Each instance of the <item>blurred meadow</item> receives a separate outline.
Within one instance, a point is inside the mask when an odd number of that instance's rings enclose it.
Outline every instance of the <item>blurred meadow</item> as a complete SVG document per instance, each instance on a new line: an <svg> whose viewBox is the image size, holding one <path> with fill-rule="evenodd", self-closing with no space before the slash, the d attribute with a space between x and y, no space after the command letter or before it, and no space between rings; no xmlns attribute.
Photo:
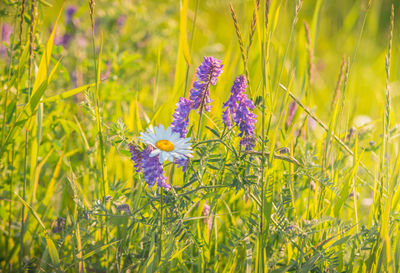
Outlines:
<svg viewBox="0 0 400 273"><path fill-rule="evenodd" d="M207 0L62 1L54 0L1 0L0 5L1 38L0 53L0 234L0 272L400 272L400 189L399 127L400 110L399 2L388 0ZM135 170L132 148L145 149L138 136L151 125L170 126L180 97L190 98L197 77L196 72L206 55L221 60L223 67L217 83L210 86L211 112L190 111L188 126L193 152L186 171L172 162L162 164L170 190L157 186L149 187L147 178ZM227 127L222 117L235 77L244 74L247 80L246 96L256 105L252 111L257 117L253 149L243 151L239 136L240 126Z"/></svg>

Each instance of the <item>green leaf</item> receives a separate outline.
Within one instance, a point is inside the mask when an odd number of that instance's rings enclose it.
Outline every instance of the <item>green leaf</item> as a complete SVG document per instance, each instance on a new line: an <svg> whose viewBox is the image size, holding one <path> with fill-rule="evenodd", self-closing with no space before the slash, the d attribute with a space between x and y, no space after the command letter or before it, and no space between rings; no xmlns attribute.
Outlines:
<svg viewBox="0 0 400 273"><path fill-rule="evenodd" d="M45 237L52 263L57 266L60 264L60 261L57 250L54 243L49 236L48 232L44 224L35 210L22 198L16 193L15 194L19 199L24 206L30 211L39 224L43 229L45 233Z"/></svg>
<svg viewBox="0 0 400 273"><path fill-rule="evenodd" d="M64 99L70 97L88 89L89 88L95 86L95 84L93 83L91 84L83 85L83 86L72 89L64 92L60 94L45 98L41 101L44 103L52 102Z"/></svg>
<svg viewBox="0 0 400 273"><path fill-rule="evenodd" d="M186 63L190 65L190 56L188 43L187 38L187 18L188 0L183 0L183 3L181 4L180 15L180 33L179 44L183 52L184 57L186 61Z"/></svg>
<svg viewBox="0 0 400 273"><path fill-rule="evenodd" d="M87 259L92 256L99 252L100 252L106 249L112 245L120 241L118 240L119 241L114 241L99 247L89 252L83 256L83 260Z"/></svg>

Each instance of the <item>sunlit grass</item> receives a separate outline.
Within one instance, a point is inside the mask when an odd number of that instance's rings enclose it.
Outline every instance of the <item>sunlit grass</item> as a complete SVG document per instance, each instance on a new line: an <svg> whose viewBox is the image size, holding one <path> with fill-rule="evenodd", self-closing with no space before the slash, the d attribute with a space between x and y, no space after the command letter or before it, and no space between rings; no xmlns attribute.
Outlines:
<svg viewBox="0 0 400 273"><path fill-rule="evenodd" d="M399 104L397 7L390 1L270 1L266 0L206 1L105 1L73 2L31 1L1 2L2 38L0 57L2 92L0 100L0 178L2 182L0 188L0 263L4 272L28 271L57 272L328 272L399 272L400 244L398 229L400 193L397 189L400 167L398 139L399 133L397 108ZM212 56L223 61L223 71L216 85L211 87L212 108L210 112L190 111L188 127L194 153L185 173L173 163L163 164L170 190L147 186L142 174L135 172L129 151L129 143L144 148L137 137L151 125L170 126L179 97L188 98L203 56ZM247 95L256 105L256 145L252 151L246 151L239 145L238 128L228 129L222 121L222 105L228 100L233 82L241 73L247 77Z"/></svg>

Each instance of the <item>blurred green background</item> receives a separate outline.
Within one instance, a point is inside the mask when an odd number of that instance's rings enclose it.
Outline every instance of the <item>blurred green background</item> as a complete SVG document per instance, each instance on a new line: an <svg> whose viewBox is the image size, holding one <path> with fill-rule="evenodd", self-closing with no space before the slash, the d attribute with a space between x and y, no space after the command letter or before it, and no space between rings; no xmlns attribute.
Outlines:
<svg viewBox="0 0 400 273"><path fill-rule="evenodd" d="M212 56L222 60L224 71L212 91L213 107L206 121L208 125L221 125L222 104L229 96L231 86L236 76L244 72L238 40L228 3L234 7L244 41L247 46L255 1L190 0L187 15L187 35L191 62L188 66L179 48L181 0L111 1L101 0L95 2L95 33L96 55L102 44L100 98L105 133L107 168L111 195L118 204L129 203L133 209L139 206L146 187L134 172L125 143L135 139L150 123L169 125L179 96L187 96L203 56ZM278 108L285 94L278 84L286 86L324 122L328 123L332 115L331 106L343 57L350 62L349 73L341 117L336 134L345 139L349 128L367 125L369 130L360 140L360 146L369 147L372 140L379 144L382 138L382 116L385 104L385 56L388 50L391 0L373 1L366 17L369 0L306 0L302 4L297 23L291 37L291 28L295 14L296 1L272 1L272 11L270 15L270 47L267 72L269 85L267 91L273 99L268 111L272 121L271 137L282 109ZM29 143L27 198L49 228L59 216L67 218L67 223L72 225L77 204L87 208L98 203L100 178L97 154L98 148L96 122L83 92L72 97L45 104L40 109L42 123L32 125ZM59 12L63 6L61 19L58 24L50 67L63 58L44 96L49 97L95 81L89 5L86 1L46 1L39 1L37 13L39 23L35 32L34 65L36 69ZM14 168L9 168L11 155L2 161L0 179L8 182L1 185L3 207L11 209L0 209L3 233L10 236L0 242L6 246L6 253L14 263L18 255L17 246L18 238L21 205L12 192L21 193L23 177L23 156L24 140L22 132L13 143L15 149ZM246 200L248 191L232 191L220 198L229 205L219 206L224 229L235 222L240 229L243 224L240 219L226 216L230 211L248 213L257 211L257 205ZM390 86L392 102L392 126L398 122L400 111L396 111L400 102L398 22L400 8L396 7ZM248 63L253 99L261 95L262 84L260 29L257 28L249 54ZM11 27L16 40L19 32L18 11L13 1L3 0L0 4L2 31L2 42L8 44L6 28ZM29 262L36 264L40 258L35 255L42 252L43 238L36 236L37 224L29 218L26 249ZM315 154L307 155L302 146L294 156L316 158L321 155L324 142L323 130L317 127L308 146L315 146ZM291 129L279 131L277 141L282 147L292 145L295 133L301 122L299 117ZM350 164L337 148L339 172L331 175L337 179L350 170ZM308 62L307 35L304 24L309 26L312 45L312 78L308 84ZM102 245L94 228L88 228L86 251ZM9 60L3 46L0 55L1 81L5 87ZM366 182L362 181L359 191L363 199L371 199L374 182L372 178ZM373 152L362 159L372 172L378 171L378 153ZM27 71L21 79L23 87L17 104L22 107L27 97ZM360 204L360 218L362 223L368 223L369 204ZM150 242L148 234L142 230L133 236L133 242ZM303 210L308 197L299 186L297 202ZM118 238L123 237L125 230L120 229L120 220L113 219L116 229L111 233ZM342 219L353 219L351 208L347 206ZM182 185L182 174L177 172L173 185ZM335 179L336 187L330 193L333 198L342 184ZM26 42L28 37L27 23L21 39ZM9 99L16 97L16 90L11 88ZM283 178L287 166L278 166ZM393 147L399 148L395 142L398 134L394 130ZM78 191L69 184L73 179L79 187ZM139 246L133 245L134 253L140 253ZM193 114L190 121L194 124L198 118ZM128 132L125 136L122 123L126 124ZM257 132L261 132L261 122L257 123ZM151 216L153 211L147 210L144 215ZM9 181L14 174L13 186ZM99 253L97 259L105 261ZM196 223L190 227L196 230ZM117 141L123 137L124 143ZM259 109L255 112L261 117Z"/></svg>
<svg viewBox="0 0 400 273"><path fill-rule="evenodd" d="M381 111L377 104L382 105L384 85L385 81L384 73L385 65L384 56L387 50L391 0L372 1L372 6L365 23L365 28L360 38L360 33L363 22L363 13L367 7L367 1L325 0L327 1L304 1L288 57L285 63L285 72L295 70L297 81L295 87L299 89L305 69L306 53L306 43L303 22L307 22L312 29L315 60L315 73L312 97L319 115L326 116L343 56L354 57L348 91L348 97L352 104L350 116L358 114L370 115L373 119L378 118ZM155 92L155 77L158 81L157 89L159 94L154 103L146 102L145 106L151 111L168 101L169 92L173 87L179 41L179 15L180 1L96 1L96 36L99 44L102 35L103 45L103 70L111 71L102 93L105 100L125 102L137 96ZM90 82L93 78L90 72L91 54L89 5L85 2L63 1L51 1L52 7L41 6L40 40L46 41L52 26L63 3L65 7L63 19L57 30L58 38L66 34L72 35L65 46L58 48L58 55L64 56L55 86L67 88ZM203 56L209 55L223 59L225 67L235 67L236 73L223 76L232 82L234 75L241 72L239 47L229 8L229 1L199 1L197 21L193 41L190 33L188 34L192 63L189 75L193 75ZM290 32L290 27L294 13L294 1L282 1L276 32L272 35L271 63L279 67L279 61L284 53ZM247 40L254 2L250 1L231 1L236 11L243 35ZM251 72L259 69L257 45L253 45L250 55L249 67ZM189 1L188 22L188 32L192 30L196 1ZM13 12L2 3L3 22L12 23ZM398 75L399 56L395 52L392 61L392 75ZM70 26L66 21L66 12L68 8L76 8ZM398 102L398 82L392 82L393 102ZM394 34L393 51L398 52L398 37ZM253 75L255 87L259 81L259 75ZM228 86L220 95L226 95L229 90ZM318 25L312 19L319 17ZM146 96L147 101L154 99ZM313 15L319 11L318 17ZM354 52L358 45L358 53ZM117 106L116 111L122 110Z"/></svg>

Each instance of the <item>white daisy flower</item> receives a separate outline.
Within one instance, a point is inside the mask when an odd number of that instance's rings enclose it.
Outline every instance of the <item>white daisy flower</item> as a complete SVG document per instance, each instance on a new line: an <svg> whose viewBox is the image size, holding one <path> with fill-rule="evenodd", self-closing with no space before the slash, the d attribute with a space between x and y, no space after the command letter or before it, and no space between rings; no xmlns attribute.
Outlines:
<svg viewBox="0 0 400 273"><path fill-rule="evenodd" d="M169 126L166 130L163 125L154 128L151 126L144 132L141 133L139 139L144 143L150 145L155 148L150 154L150 158L159 155L159 162L162 164L166 159L172 162L176 159L183 159L188 157L192 157L191 153L192 153L191 143L189 142L192 138L181 138L179 133L173 132Z"/></svg>

